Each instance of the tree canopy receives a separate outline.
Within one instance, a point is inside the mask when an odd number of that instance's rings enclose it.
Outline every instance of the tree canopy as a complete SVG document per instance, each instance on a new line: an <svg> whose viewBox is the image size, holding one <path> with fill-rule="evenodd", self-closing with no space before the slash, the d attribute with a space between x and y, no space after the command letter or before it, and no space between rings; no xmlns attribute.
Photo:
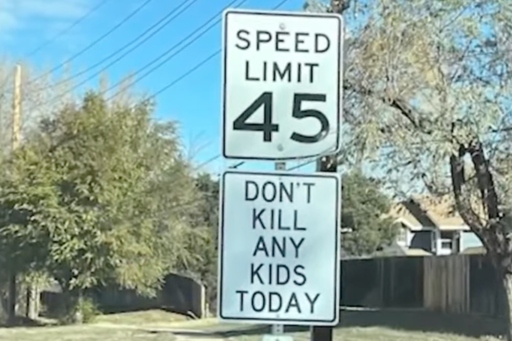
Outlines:
<svg viewBox="0 0 512 341"><path fill-rule="evenodd" d="M501 200L508 201L510 173L503 166L509 149L511 118L507 108L510 95L509 64L506 54L510 33L508 19L512 14L504 1L477 2L471 1L379 1L378 6L358 8L369 18L361 28L352 27L354 39L350 41L345 86L345 118L350 131L348 135L346 160L356 162L363 158L376 169L385 169L381 177L405 194L425 188L444 193L451 191L450 157L459 151L459 145L469 145L478 139L495 169ZM353 18L354 12L347 17ZM405 175L409 181L403 181Z"/></svg>
<svg viewBox="0 0 512 341"><path fill-rule="evenodd" d="M454 206L465 222L482 241L504 281L510 307L512 303L512 225L511 217L512 193L512 115L510 111L511 89L511 65L510 52L512 37L512 10L508 0L473 1L469 0L381 0L376 2L350 1L351 5L344 13L350 35L344 83L345 150L340 157L343 163L360 165L386 182L389 188L399 195L406 196L412 192L428 191L435 195L449 194L453 199ZM512 315L508 314L509 326L508 339L512 340Z"/></svg>
<svg viewBox="0 0 512 341"><path fill-rule="evenodd" d="M219 181L212 178L210 174L206 173L202 173L195 177L196 187L200 194L200 200L198 201L197 210L193 216L193 220L192 224L195 228L187 230L186 237L184 244L187 251L182 258L179 269L183 272L189 274L199 280L204 284L206 289L207 299L211 307L215 307L217 292L217 255L218 245L217 241L219 217L219 196L220 188Z"/></svg>
<svg viewBox="0 0 512 341"><path fill-rule="evenodd" d="M343 234L341 240L343 253L354 256L369 255L383 247L388 246L393 241L396 236L397 232L390 219L384 217L390 212L391 204L390 199L380 191L380 185L377 181L367 178L360 172L356 170L343 176L342 205L342 226L343 230L347 229L349 231Z"/></svg>
<svg viewBox="0 0 512 341"><path fill-rule="evenodd" d="M181 226L190 224L188 217L198 199L191 173L191 166L181 153L177 132L174 123L155 123L152 119L152 104L144 100L133 106L120 104L110 105L97 93L89 92L79 105L68 105L49 119L43 120L39 129L34 131L11 157L1 165L2 177L0 181L0 232L3 258L6 266L16 266L18 270L44 269L57 279L65 290L78 290L104 283L114 283L149 294L162 277L174 267L182 250L178 240Z"/></svg>

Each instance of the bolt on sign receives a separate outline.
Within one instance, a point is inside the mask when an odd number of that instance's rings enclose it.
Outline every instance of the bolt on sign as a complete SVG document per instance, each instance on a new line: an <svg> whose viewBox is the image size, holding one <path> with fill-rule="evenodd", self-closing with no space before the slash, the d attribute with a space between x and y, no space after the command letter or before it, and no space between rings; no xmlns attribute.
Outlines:
<svg viewBox="0 0 512 341"><path fill-rule="evenodd" d="M336 14L268 12L229 9L223 15L223 55L222 134L223 154L225 158L264 160L283 160L310 157L339 151L341 146L341 130L343 43L343 18Z"/></svg>
<svg viewBox="0 0 512 341"><path fill-rule="evenodd" d="M261 173L255 172L227 171L222 176L221 189L219 250L219 317L224 320L244 322L273 323L303 325L336 325L339 319L340 284L339 247L339 232L341 208L341 180L339 174L330 173L298 174L282 172Z"/></svg>

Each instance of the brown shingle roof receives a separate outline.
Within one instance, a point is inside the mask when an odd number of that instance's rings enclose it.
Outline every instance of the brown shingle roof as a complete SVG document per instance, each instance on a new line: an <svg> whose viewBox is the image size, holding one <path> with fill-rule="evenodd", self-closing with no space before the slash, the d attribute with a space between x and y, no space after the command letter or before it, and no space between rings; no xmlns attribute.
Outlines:
<svg viewBox="0 0 512 341"><path fill-rule="evenodd" d="M468 230L468 228L458 213L454 210L453 200L447 196L443 197L417 196L408 200L400 202L394 205L391 210L390 215L394 219L403 221L414 230L421 229L424 227L437 227L442 230Z"/></svg>

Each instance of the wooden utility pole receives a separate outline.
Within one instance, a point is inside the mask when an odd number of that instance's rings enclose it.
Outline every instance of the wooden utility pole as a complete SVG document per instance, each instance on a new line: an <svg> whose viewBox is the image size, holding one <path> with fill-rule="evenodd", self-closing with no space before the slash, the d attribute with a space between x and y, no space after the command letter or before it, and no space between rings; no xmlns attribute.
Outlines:
<svg viewBox="0 0 512 341"><path fill-rule="evenodd" d="M12 133L12 142L11 146L13 151L19 146L21 135L21 65L16 65L14 77L14 85L13 102Z"/></svg>
<svg viewBox="0 0 512 341"><path fill-rule="evenodd" d="M333 341L333 327L327 326L313 326L311 329L311 341ZM331 172L336 173L338 169L338 163L337 154L325 156L320 158L317 163L317 170L321 172ZM331 12L336 13L342 15L345 10L349 8L350 4L350 0L331 0ZM342 89L338 89L338 91L342 91Z"/></svg>
<svg viewBox="0 0 512 341"><path fill-rule="evenodd" d="M14 75L14 86L12 108L12 122L11 145L11 153L19 146L21 134L21 66L16 64ZM9 284L9 293L8 316L10 323L13 323L16 317L17 289L17 278L16 269L12 268L10 269Z"/></svg>

